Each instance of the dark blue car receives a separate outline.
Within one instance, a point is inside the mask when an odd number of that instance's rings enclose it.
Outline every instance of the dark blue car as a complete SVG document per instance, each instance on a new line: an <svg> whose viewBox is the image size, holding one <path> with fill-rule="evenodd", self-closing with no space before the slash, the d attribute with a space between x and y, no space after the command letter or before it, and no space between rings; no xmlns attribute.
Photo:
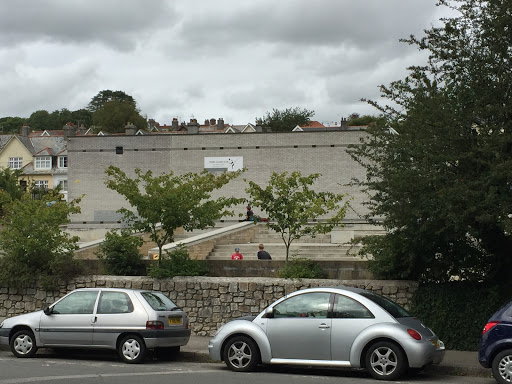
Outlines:
<svg viewBox="0 0 512 384"><path fill-rule="evenodd" d="M482 366L486 368L492 368L493 375L498 383L512 383L512 302L510 302L495 313L488 321L484 328L479 349L479 361Z"/></svg>

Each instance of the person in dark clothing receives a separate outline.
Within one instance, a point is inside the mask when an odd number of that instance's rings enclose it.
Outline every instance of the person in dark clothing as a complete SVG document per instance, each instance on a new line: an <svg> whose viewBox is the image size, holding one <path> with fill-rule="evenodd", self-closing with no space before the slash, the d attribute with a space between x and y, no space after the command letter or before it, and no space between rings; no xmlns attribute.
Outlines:
<svg viewBox="0 0 512 384"><path fill-rule="evenodd" d="M247 221L251 221L255 218L253 217L254 215L250 205L249 205L245 208L247 208L246 216L245 220Z"/></svg>
<svg viewBox="0 0 512 384"><path fill-rule="evenodd" d="M271 258L270 254L266 251L264 250L264 246L263 244L259 244L258 249L259 247L259 250L257 254L257 258L260 259L267 260L271 260Z"/></svg>

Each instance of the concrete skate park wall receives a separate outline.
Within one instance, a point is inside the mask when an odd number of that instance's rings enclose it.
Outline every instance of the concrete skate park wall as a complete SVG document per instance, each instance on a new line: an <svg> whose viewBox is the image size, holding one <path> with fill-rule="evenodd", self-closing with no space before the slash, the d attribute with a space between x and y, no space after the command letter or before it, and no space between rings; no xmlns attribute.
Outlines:
<svg viewBox="0 0 512 384"><path fill-rule="evenodd" d="M68 168L68 199L82 197L80 214L72 215L69 228L80 229L118 228L122 218L117 209L129 206L122 196L105 186L105 171L111 164L120 168L130 177L134 176L134 169L150 170L156 175L172 171L177 174L202 171L208 168L208 159L237 159L246 170L244 174L219 190L212 193L212 197L229 196L247 198L247 184L243 179L251 180L260 185L265 186L273 171L280 172L302 171L303 176L318 172L322 175L313 186L316 190L347 194L352 197L351 204L352 209L347 211L346 220L359 220L367 211L363 203L367 198L360 188L349 184L353 178L364 179L366 170L351 158L347 151L349 145L359 143L359 139L367 134L363 131L297 132L207 135L207 134L129 136L125 135L71 137L68 142L68 160L73 166ZM244 203L234 208L235 213L245 213ZM256 207L253 213L264 216Z"/></svg>
<svg viewBox="0 0 512 384"><path fill-rule="evenodd" d="M270 278L186 277L178 277L170 279L155 279L147 277L94 276L80 277L63 284L54 291L44 290L40 287L18 288L0 287L0 322L7 317L42 309L73 289L85 287L109 287L160 290L187 312L190 318L192 333L202 336L212 336L221 325L234 318L247 315L255 315L277 299L287 294L303 288L322 286L338 286L343 285L364 288L386 296L407 308L418 286L418 282L404 281L357 280L315 280L311 279L295 280Z"/></svg>

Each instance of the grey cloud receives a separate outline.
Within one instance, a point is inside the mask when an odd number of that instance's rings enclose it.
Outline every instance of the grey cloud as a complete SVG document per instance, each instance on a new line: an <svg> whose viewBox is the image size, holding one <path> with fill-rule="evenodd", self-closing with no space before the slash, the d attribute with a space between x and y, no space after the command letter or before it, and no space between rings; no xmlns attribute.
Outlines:
<svg viewBox="0 0 512 384"><path fill-rule="evenodd" d="M228 93L224 96L225 103L229 108L246 110L262 108L270 109L275 108L281 108L304 103L307 99L306 93L295 84L286 84L286 82L267 82L262 84L247 86Z"/></svg>
<svg viewBox="0 0 512 384"><path fill-rule="evenodd" d="M232 7L227 10L223 7L209 8L202 12L195 13L191 16L185 15L181 28L181 37L194 45L211 46L222 45L229 41L232 46L254 42L301 45L303 46L318 45L330 46L344 43L368 48L377 46L383 41L407 36L413 32L420 32L424 26L422 22L435 12L435 0L423 1L385 0L368 0L357 2L350 0L318 0L314 2L303 0L252 2L244 7Z"/></svg>
<svg viewBox="0 0 512 384"><path fill-rule="evenodd" d="M53 71L28 69L4 74L0 74L0 94L10 95L2 101L0 112L0 116L17 116L28 117L32 112L42 109L50 111L59 110L63 108L78 109L86 106L82 101L84 96L83 84L75 79L81 79L86 83L94 81L97 74L91 62L82 62L77 65Z"/></svg>
<svg viewBox="0 0 512 384"><path fill-rule="evenodd" d="M0 4L0 43L5 46L17 45L23 42L37 40L67 43L77 43L100 42L116 49L123 50L133 49L140 34L148 33L174 17L174 10L164 1L122 0L75 0L71 1L49 0L28 1L24 0L3 0Z"/></svg>

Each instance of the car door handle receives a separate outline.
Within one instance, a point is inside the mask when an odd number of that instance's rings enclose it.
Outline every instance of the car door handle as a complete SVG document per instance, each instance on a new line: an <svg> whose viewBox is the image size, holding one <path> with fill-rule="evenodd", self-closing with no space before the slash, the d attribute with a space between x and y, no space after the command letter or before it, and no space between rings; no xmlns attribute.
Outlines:
<svg viewBox="0 0 512 384"><path fill-rule="evenodd" d="M322 329L329 329L330 327L330 326L324 323L323 323L319 325L319 328Z"/></svg>

